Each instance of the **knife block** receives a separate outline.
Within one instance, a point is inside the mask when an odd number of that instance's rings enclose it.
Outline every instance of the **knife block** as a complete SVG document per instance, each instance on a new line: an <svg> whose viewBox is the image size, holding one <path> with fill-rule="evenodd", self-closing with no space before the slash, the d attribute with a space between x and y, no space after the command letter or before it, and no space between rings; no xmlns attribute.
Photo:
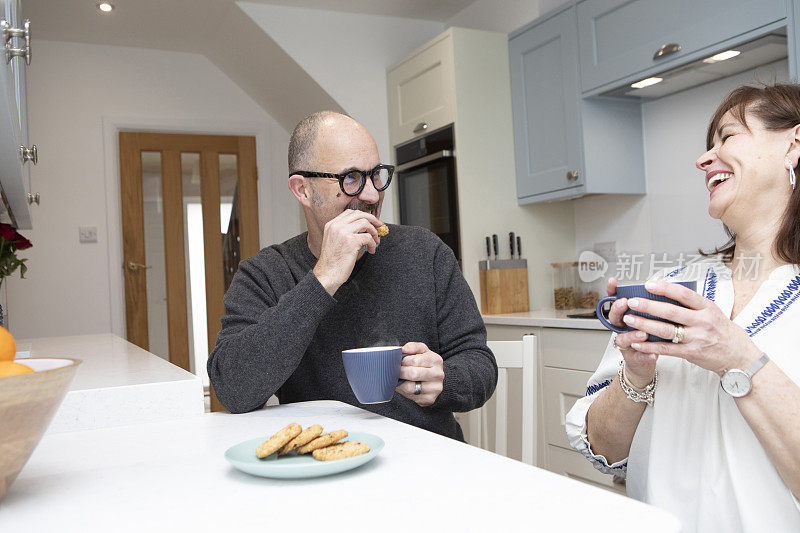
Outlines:
<svg viewBox="0 0 800 533"><path fill-rule="evenodd" d="M488 260L479 262L480 297L482 314L500 314L529 311L527 259L506 259L504 260Z"/></svg>

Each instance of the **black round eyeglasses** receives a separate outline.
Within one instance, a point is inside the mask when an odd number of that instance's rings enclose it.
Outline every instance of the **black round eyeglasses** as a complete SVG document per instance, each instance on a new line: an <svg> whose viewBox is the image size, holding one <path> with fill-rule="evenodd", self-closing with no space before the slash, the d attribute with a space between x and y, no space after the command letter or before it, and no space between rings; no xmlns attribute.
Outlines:
<svg viewBox="0 0 800 533"><path fill-rule="evenodd" d="M384 191L390 184L395 168L393 165L385 165L381 164L368 171L364 171L356 169L352 169L340 174L328 173L309 171L299 171L293 172L289 175L298 175L309 178L321 178L338 179L341 190L348 196L354 197L359 195L365 187L367 175L372 181L373 185L377 191Z"/></svg>

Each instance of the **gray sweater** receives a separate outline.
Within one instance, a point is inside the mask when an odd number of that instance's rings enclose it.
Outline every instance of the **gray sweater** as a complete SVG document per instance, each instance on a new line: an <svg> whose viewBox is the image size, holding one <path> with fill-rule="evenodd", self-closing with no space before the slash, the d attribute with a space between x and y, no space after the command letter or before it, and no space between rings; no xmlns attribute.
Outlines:
<svg viewBox="0 0 800 533"><path fill-rule="evenodd" d="M418 227L390 225L390 235L383 237L375 255L366 254L358 261L348 281L331 297L311 272L317 260L308 247L305 233L268 248L241 262L224 299L226 311L216 345L208 360L208 372L219 401L233 414L260 409L271 395L276 393L281 403L326 399L339 400L462 441L464 436L452 413L468 411L483 405L493 392L497 381L497 364L486 344L486 331L472 293L462 275L451 249L429 231ZM444 359L444 389L433 406L423 407L397 393L389 403L360 405L348 384L342 361L341 350L378 345L401 345L410 341L422 342Z"/></svg>

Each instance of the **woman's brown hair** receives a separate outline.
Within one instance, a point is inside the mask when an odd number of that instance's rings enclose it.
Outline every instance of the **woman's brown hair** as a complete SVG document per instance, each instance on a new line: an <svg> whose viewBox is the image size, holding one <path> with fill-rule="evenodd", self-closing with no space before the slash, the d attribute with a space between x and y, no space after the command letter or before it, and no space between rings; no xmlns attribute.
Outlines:
<svg viewBox="0 0 800 533"><path fill-rule="evenodd" d="M714 113L708 128L706 142L707 149L713 148L714 135L723 116L730 111L734 118L747 128L746 113L749 113L761 121L767 130L776 131L788 130L800 124L800 84L776 84L759 87L742 86L729 93ZM800 264L800 190L793 190L774 243L774 253L780 259L792 264ZM726 226L723 226L730 240L712 252L700 252L704 255L722 254L726 258L732 257L735 246L736 235ZM794 169L800 175L800 164Z"/></svg>

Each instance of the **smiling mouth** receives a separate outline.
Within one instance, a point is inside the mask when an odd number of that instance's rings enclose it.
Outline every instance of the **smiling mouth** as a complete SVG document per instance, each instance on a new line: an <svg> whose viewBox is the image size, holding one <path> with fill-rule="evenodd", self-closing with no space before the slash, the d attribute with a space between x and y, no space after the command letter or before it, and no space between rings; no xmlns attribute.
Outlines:
<svg viewBox="0 0 800 533"><path fill-rule="evenodd" d="M733 173L718 173L713 176L707 181L707 188L711 193L718 186L730 179L733 178Z"/></svg>

